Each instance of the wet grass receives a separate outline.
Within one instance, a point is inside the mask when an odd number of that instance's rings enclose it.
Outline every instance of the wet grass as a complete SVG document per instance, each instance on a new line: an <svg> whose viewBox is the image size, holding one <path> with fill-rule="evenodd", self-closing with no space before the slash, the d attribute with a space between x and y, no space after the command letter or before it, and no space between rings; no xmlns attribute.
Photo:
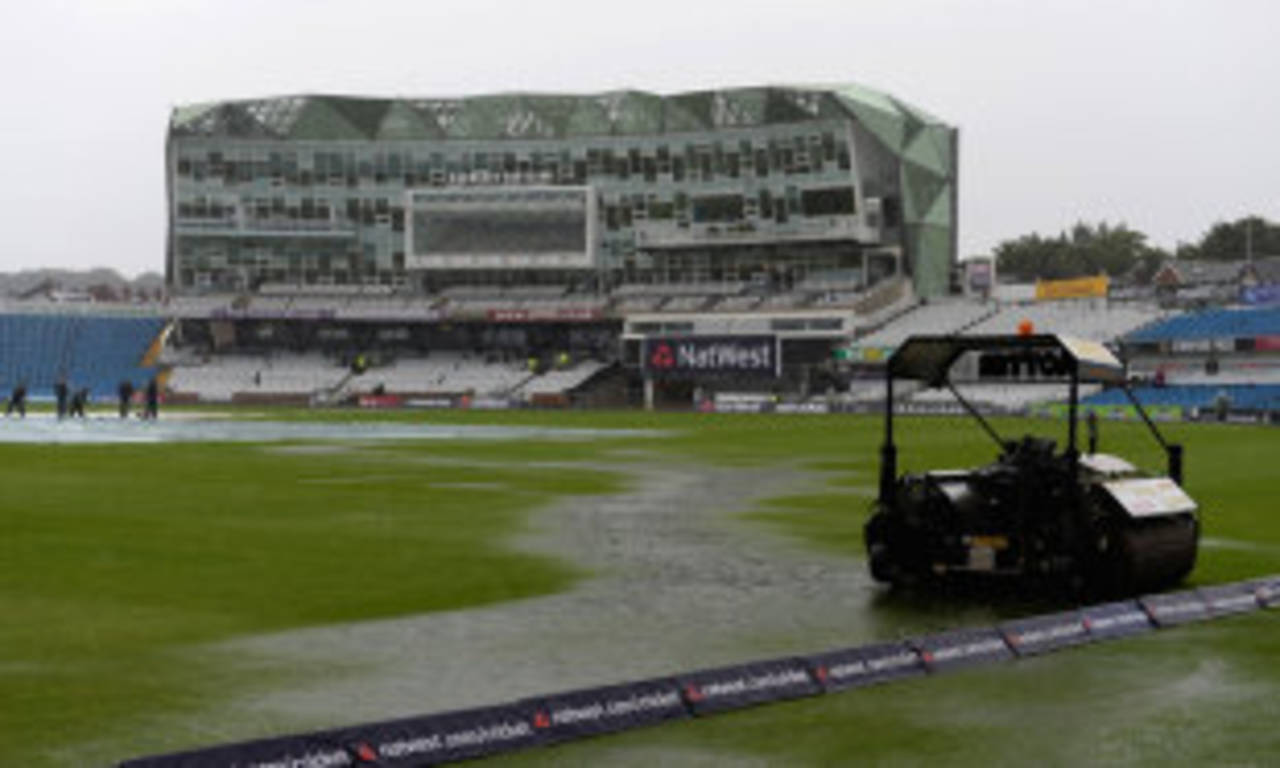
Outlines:
<svg viewBox="0 0 1280 768"><path fill-rule="evenodd" d="M1273 726L1280 709L1275 697L1280 686L1280 618L1269 612L1080 648L1058 654L775 705L500 758L493 764L516 766L582 765L647 766L767 765L772 766L1062 766L1113 765L1134 766L1271 765L1280 746Z"/></svg>
<svg viewBox="0 0 1280 768"><path fill-rule="evenodd" d="M638 452L660 460L762 468L783 464L821 473L817 487L743 512L755 525L844 556L861 557L861 527L875 480L880 423L870 418L624 413L374 413L280 410L270 418L653 429L661 435L582 441L538 440L371 443L325 451L224 444L0 447L0 754L8 765L80 765L90 753L101 764L157 748L144 731L149 715L198 709L205 700L226 698L271 685L273 670L255 670L251 679L182 652L204 643L270 631L417 614L527 598L565 589L586 575L563 563L516 551L510 544L542 506L566 495L610 493L623 481L617 472ZM1226 720L1217 710L1227 700L1247 719L1273 715L1279 672L1274 615L1236 620L993 670L802 702L532 754L520 761L654 763L685 754L725 763L741 758L784 764L1028 762L1021 748L1041 741L1049 764L1156 761L1166 744L1157 735L1192 739L1187 755L1213 757L1221 740L1183 722L1201 712L1206 723ZM1250 428L1175 426L1169 434L1188 444L1188 488L1204 507L1205 548L1194 581L1208 583L1280 571L1280 518L1272 513L1280 432ZM949 419L904 420L900 434L903 469L968 466L990 460L993 449L969 422ZM1106 424L1103 447L1154 467L1162 461L1139 426ZM1081 752L1043 725L1063 720L1104 733L1096 752ZM1267 754L1258 739L1242 733L1223 754L1245 763ZM1204 658L1214 659L1227 683L1196 689ZM1194 688L1184 711L1167 704L1169 679ZM999 430L1062 431L1055 423L997 421ZM1127 753L1121 727L1155 729ZM874 611L920 613L928 606L883 603ZM209 742L206 734L165 741L164 748ZM1041 704L1046 690L1060 691L1061 704ZM1131 710L1096 703L1119 697ZM1159 700L1140 707L1143 691Z"/></svg>
<svg viewBox="0 0 1280 768"><path fill-rule="evenodd" d="M173 649L245 634L438 611L515 600L562 590L583 575L567 564L514 551L508 545L537 507L563 495L608 493L618 488L615 476L579 469L529 469L521 462L476 466L425 463L414 446L381 447L373 456L350 453L293 454L259 446L208 444L156 446L0 446L4 500L0 515L0 711L0 751L6 764L60 764L58 745L130 729L146 714L194 708L230 681L167 654Z"/></svg>

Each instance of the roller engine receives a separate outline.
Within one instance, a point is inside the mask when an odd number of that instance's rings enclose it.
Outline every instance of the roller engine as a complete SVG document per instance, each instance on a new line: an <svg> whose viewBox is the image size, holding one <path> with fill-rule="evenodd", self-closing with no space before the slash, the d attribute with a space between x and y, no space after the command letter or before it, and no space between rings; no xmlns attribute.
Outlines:
<svg viewBox="0 0 1280 768"><path fill-rule="evenodd" d="M1134 405L1169 456L1168 476L1149 476L1121 458L1101 453L1080 455L1076 446L1076 395L1081 378L1123 383L1123 368L1105 348L1093 343L1042 335L981 337L913 337L889 360L885 442L882 448L880 495L864 531L871 571L876 580L897 584L956 578L1008 578L1066 585L1096 594L1120 595L1161 589L1177 583L1194 568L1199 534L1196 505L1181 488L1181 446L1167 444L1136 399ZM1027 362L1024 371L1050 356L1040 369L1070 377L1069 438L1062 451L1052 439L1031 436L1005 441L950 383L947 374L953 363L965 356L990 355ZM894 378L916 378L948 389L1000 447L995 462L972 470L938 470L896 477L896 447L893 442L892 382ZM992 370L1000 366L979 361L978 368Z"/></svg>

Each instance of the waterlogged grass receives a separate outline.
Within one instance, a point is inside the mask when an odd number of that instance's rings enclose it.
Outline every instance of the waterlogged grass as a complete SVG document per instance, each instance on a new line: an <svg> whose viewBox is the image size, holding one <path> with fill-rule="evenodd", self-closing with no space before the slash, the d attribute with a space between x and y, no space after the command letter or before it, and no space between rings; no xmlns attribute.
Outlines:
<svg viewBox="0 0 1280 768"><path fill-rule="evenodd" d="M772 766L1077 766L1100 765L1144 766L1271 765L1280 745L1273 726L1280 711L1280 616L1269 612L1074 649L1052 655L746 710L740 712L508 756L494 761L495 765L525 766L578 765L645 766L767 765Z"/></svg>
<svg viewBox="0 0 1280 768"><path fill-rule="evenodd" d="M583 575L567 564L513 551L507 543L525 527L529 512L562 495L610 493L619 488L615 475L580 469L532 468L504 461L479 466L428 463L416 446L316 453L259 446L210 444L154 446L0 446L4 499L0 519L0 719L0 753L5 764L59 764L58 745L101 736L151 713L190 708L232 682L167 652L196 643L274 630L438 611L526 598L562 590Z"/></svg>
<svg viewBox="0 0 1280 768"><path fill-rule="evenodd" d="M270 687L277 670L257 669L250 676L183 651L203 644L270 631L426 613L527 598L567 589L588 573L510 546L542 507L566 495L615 493L625 481L621 471L633 459L813 471L815 487L742 511L749 524L853 559L862 555L861 529L875 483L881 424L873 418L568 412L358 414L341 411L271 410L262 416L287 420L348 420L654 430L642 436L577 439L296 445L0 446L0 764L79 765L85 752L63 746L102 742L101 764L134 755L147 718ZM1280 673L1274 614L1091 648L1033 662L785 705L525 755L516 762L678 764L761 760L769 764L1165 762L1174 743L1194 762L1261 762L1280 745L1234 721L1273 721ZM1203 505L1205 546L1193 581L1203 584L1280 571L1280 516L1273 514L1280 432L1250 428L1176 425L1168 435L1186 444L1188 489ZM903 419L899 433L901 468L964 467L990 461L995 450L970 421L958 419ZM1163 460L1140 425L1103 424L1103 448L1157 468ZM1027 430L1063 435L1060 423L996 420L995 427L1011 436ZM934 611L929 605L879 601L870 609L888 614ZM1060 723L1099 735L1094 752L1079 748ZM192 746L212 740L216 725L191 737ZM1202 722L1235 734L1230 741Z"/></svg>

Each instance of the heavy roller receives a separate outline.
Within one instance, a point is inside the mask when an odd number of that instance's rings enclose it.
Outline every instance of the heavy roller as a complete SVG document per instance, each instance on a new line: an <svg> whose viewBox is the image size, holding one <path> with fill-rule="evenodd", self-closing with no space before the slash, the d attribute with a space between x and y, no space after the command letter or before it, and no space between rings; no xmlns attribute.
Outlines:
<svg viewBox="0 0 1280 768"><path fill-rule="evenodd" d="M888 360L879 494L864 532L871 572L875 579L897 585L934 583L957 580L1063 586L1096 595L1121 596L1162 589L1180 582L1195 566L1199 535L1197 506L1182 488L1182 447L1168 442L1125 384L1124 367L1099 343L1048 334L1025 333L1016 335L956 336L914 336L901 345ZM999 447L995 462L975 469L930 471L898 477L894 425L894 380L918 381L927 387L945 387ZM950 377L954 366L976 380L1034 385L1046 381L1069 381L1067 443L1062 451L1052 439L1030 436L1006 441L956 388ZM1080 383L1095 382L1124 387L1136 411L1167 456L1166 475L1147 474L1119 456L1080 452L1077 442Z"/></svg>

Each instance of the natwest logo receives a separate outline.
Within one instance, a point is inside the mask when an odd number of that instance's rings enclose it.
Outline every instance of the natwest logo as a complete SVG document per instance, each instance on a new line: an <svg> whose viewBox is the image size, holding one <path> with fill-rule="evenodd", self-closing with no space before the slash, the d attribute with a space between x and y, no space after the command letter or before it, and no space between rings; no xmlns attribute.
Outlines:
<svg viewBox="0 0 1280 768"><path fill-rule="evenodd" d="M727 374L777 377L780 373L779 347L777 337L764 335L744 336L721 335L646 339L642 358L645 369L651 373L665 376L680 375Z"/></svg>
<svg viewBox="0 0 1280 768"><path fill-rule="evenodd" d="M676 363L675 355L670 345L666 343L659 343L652 352L649 358L649 364L652 368L665 370L673 368Z"/></svg>

